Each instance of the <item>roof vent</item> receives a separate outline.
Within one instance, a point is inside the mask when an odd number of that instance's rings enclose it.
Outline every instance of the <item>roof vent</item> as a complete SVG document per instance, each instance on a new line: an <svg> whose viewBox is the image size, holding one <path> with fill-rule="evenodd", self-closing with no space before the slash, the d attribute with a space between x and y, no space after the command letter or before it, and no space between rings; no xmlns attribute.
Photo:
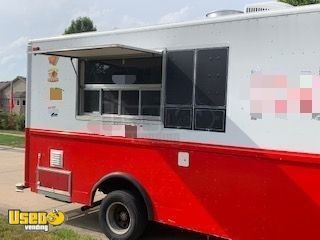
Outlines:
<svg viewBox="0 0 320 240"><path fill-rule="evenodd" d="M214 11L207 14L206 15L207 18L212 18L226 16L238 14L243 14L243 12L242 11L234 10L217 10L219 11Z"/></svg>
<svg viewBox="0 0 320 240"><path fill-rule="evenodd" d="M289 4L281 2L265 2L263 3L259 3L249 4L245 6L245 13L252 13L259 12L272 11L285 9L292 8L293 6Z"/></svg>

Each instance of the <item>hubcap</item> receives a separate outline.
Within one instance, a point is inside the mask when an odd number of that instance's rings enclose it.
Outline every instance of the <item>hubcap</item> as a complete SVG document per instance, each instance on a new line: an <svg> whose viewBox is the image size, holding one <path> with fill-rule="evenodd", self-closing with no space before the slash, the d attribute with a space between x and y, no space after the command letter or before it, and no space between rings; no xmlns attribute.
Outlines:
<svg viewBox="0 0 320 240"><path fill-rule="evenodd" d="M106 217L108 227L112 230L115 234L122 235L128 232L131 226L131 221L129 212L127 208L124 204L119 202L114 202L116 203L113 203L107 208Z"/></svg>

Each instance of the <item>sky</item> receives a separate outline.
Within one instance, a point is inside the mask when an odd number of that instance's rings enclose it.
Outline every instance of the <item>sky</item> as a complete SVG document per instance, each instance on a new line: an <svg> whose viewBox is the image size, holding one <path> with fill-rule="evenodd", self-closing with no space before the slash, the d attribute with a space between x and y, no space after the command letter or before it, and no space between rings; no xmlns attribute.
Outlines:
<svg viewBox="0 0 320 240"><path fill-rule="evenodd" d="M61 35L66 27L70 25L71 20L81 16L87 16L91 18L99 31L106 31L114 29L121 29L159 24L192 20L204 18L206 13L216 10L227 9L232 9L243 10L245 4L263 1L261 0L184 0L164 0L160 1L142 0L129 1L121 0L23 0L11 0L9 1L1 1L0 10L0 81L6 81L14 79L17 76L26 76L27 63L26 50L28 40L46 37Z"/></svg>

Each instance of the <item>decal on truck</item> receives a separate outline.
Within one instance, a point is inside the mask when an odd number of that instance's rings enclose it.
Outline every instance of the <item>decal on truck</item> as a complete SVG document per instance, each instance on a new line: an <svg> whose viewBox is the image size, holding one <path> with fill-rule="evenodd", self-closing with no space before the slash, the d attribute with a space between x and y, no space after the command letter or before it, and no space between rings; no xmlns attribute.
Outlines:
<svg viewBox="0 0 320 240"><path fill-rule="evenodd" d="M51 117L58 117L59 113L59 109L55 106L49 106L48 108L48 112Z"/></svg>
<svg viewBox="0 0 320 240"><path fill-rule="evenodd" d="M63 93L63 90L60 88L50 88L50 100L62 100L63 96L62 97Z"/></svg>
<svg viewBox="0 0 320 240"><path fill-rule="evenodd" d="M59 71L57 67L57 64L59 60L59 57L55 56L50 56L49 58L48 56L49 65L50 63L48 73L49 76L48 81L51 82L58 82L59 80L58 75Z"/></svg>
<svg viewBox="0 0 320 240"><path fill-rule="evenodd" d="M298 79L300 87L288 86L288 75L267 75L260 72L251 74L250 87L250 111L251 119L255 120L263 118L263 115L271 114L280 119L287 119L289 115L292 116L297 115L301 117L306 117L313 119L320 120L320 75L314 75L309 72L302 72Z"/></svg>

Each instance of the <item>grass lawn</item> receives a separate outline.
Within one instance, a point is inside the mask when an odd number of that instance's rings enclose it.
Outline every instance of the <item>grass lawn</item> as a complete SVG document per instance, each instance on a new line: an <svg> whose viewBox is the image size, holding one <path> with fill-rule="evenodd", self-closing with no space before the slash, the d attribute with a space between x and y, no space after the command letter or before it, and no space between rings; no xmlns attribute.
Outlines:
<svg viewBox="0 0 320 240"><path fill-rule="evenodd" d="M23 226L12 226L7 223L7 219L4 216L0 215L0 239L3 240L95 240L95 239L89 236L80 235L72 230L68 229L60 228L47 232L29 232L25 231Z"/></svg>
<svg viewBox="0 0 320 240"><path fill-rule="evenodd" d="M2 133L6 133L20 135L24 136L25 134L25 132L24 131L10 130L0 130L0 135Z"/></svg>
<svg viewBox="0 0 320 240"><path fill-rule="evenodd" d="M0 145L3 145L13 147L17 147L24 148L25 144L25 140L24 135L19 136L7 135L5 133L1 133L0 131Z"/></svg>

